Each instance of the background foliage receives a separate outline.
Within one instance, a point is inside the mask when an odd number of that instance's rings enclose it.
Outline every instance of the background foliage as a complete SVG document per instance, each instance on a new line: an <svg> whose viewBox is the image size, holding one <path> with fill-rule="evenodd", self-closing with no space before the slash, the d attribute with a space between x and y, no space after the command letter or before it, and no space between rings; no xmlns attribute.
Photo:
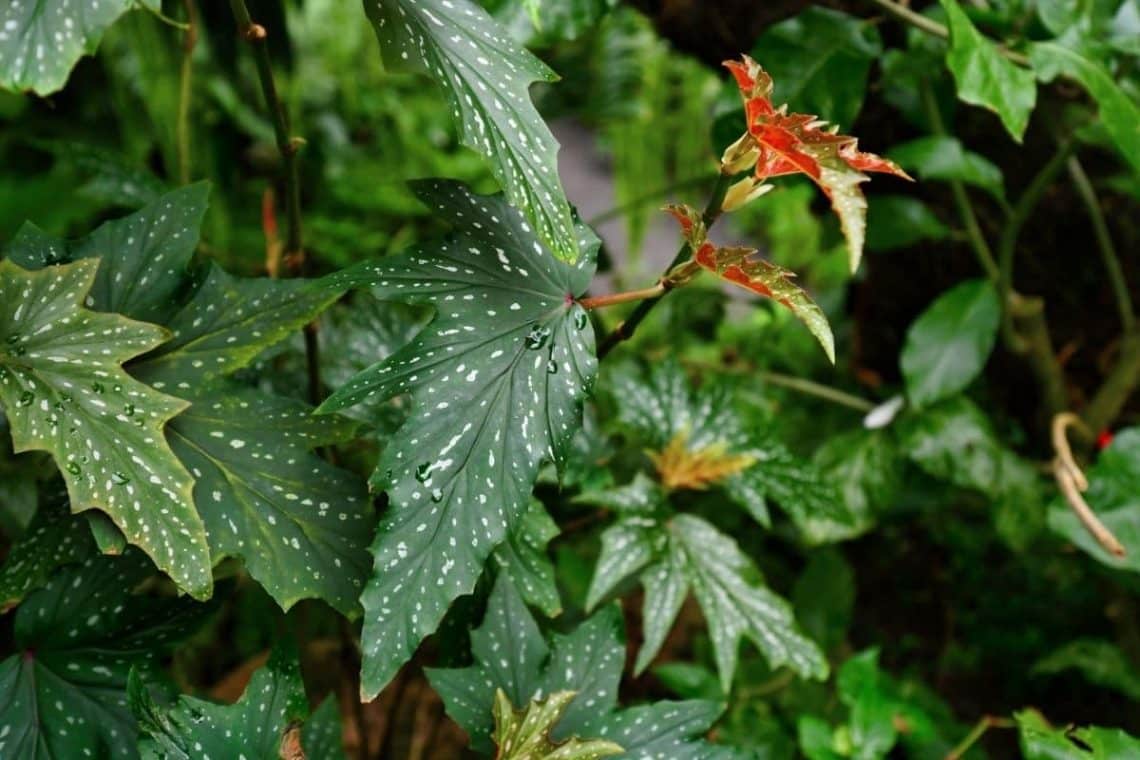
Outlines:
<svg viewBox="0 0 1140 760"><path fill-rule="evenodd" d="M658 756L672 758L1119 758L1140 756L1140 629L1136 597L1140 550L1140 337L1133 303L1140 278L1140 4L1135 0L942 0L930 3L553 0L232 0L45 0L0 8L0 720L0 756L385 758ZM754 174L783 155L770 126L784 124L817 167ZM748 54L773 78L771 101L748 87L717 64ZM850 144L769 108L783 104L861 138ZM867 185L865 245L858 245L860 169L886 172ZM666 286L611 304L606 294L643 288L668 274ZM717 171L732 144L747 154L738 167Z"/></svg>

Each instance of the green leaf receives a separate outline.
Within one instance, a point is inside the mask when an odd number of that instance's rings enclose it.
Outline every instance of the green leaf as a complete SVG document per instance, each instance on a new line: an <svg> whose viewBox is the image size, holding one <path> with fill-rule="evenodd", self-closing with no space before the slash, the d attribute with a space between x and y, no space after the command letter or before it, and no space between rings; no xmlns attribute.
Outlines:
<svg viewBox="0 0 1140 760"><path fill-rule="evenodd" d="M210 596L212 584L208 548L203 524L192 503L192 478L162 438L165 424L187 406L184 401L162 394L128 376L120 364L161 344L167 338L164 329L120 316L89 311L81 306L96 276L98 260L86 259L29 273L7 260L0 261L0 401L10 418L13 441L18 451L34 449L49 451L64 474L73 511L100 509L112 519L130 542L144 549L179 586L200 599Z"/></svg>
<svg viewBox="0 0 1140 760"><path fill-rule="evenodd" d="M965 149L957 138L933 135L915 139L897 146L888 152L888 156L907 170L915 172L921 180L957 180L984 190L1000 200L1004 200L1003 178L1001 171L997 166L981 155Z"/></svg>
<svg viewBox="0 0 1140 760"><path fill-rule="evenodd" d="M462 142L490 160L492 172L512 204L536 227L538 239L560 259L573 263L579 258L579 234L559 179L556 155L559 146L530 100L529 85L536 81L551 82L558 78L548 67L515 42L482 8L469 0L365 0L365 9L374 26L386 64L397 67L411 64L424 69L443 88L460 131Z"/></svg>
<svg viewBox="0 0 1140 760"><path fill-rule="evenodd" d="M680 455L694 461L702 457L710 463L737 463L733 466L710 470L706 483L695 481L685 487L694 488L714 486L722 489L729 498L746 509L762 526L769 523L767 500L772 498L801 526L814 517L825 517L842 522L850 521L835 490L811 464L795 456L768 431L742 421L730 390L725 384L709 379L699 390L691 388L682 368L674 359L666 359L646 371L634 367L615 373L607 384L618 408L618 423L644 448L655 453L659 479L668 484L672 479L664 454Z"/></svg>
<svg viewBox="0 0 1140 760"><path fill-rule="evenodd" d="M143 760L198 760L202 758L247 758L251 760L274 760L289 756L282 749L283 745L292 747L294 730L308 714L308 704L295 653L282 646L274 649L266 666L254 673L241 699L233 705L220 705L184 695L171 707L160 706L153 700L138 672L132 672L130 684L130 706L138 721L140 734L139 749Z"/></svg>
<svg viewBox="0 0 1140 760"><path fill-rule="evenodd" d="M168 193L131 215L106 222L86 237L70 242L51 236L29 223L23 226L10 246L9 257L24 268L33 269L90 258L100 258L99 268L86 305L97 311L114 312L142 321L165 324L177 306L178 298L188 283L188 267L199 240L199 229L206 211L209 188L208 183L198 183Z"/></svg>
<svg viewBox="0 0 1140 760"><path fill-rule="evenodd" d="M869 21L825 8L810 7L798 15L767 28L753 47L751 55L763 65L776 82L775 101L788 103L793 111L819 115L844 127L851 127L862 106L871 64L882 52L882 44L877 29Z"/></svg>
<svg viewBox="0 0 1140 760"><path fill-rule="evenodd" d="M556 741L572 736L612 737L624 749L623 758L667 757L671 760L718 760L735 756L729 749L709 744L701 739L722 711L722 706L710 701L662 702L626 709L617 709L617 691L625 656L618 609L613 605L597 613L567 635L554 634L548 645L515 588L507 579L499 579L493 588L482 625L471 633L473 665L460 669L427 669L428 680L443 700L448 713L467 733L475 751L490 752L494 691L501 689L512 704L525 704L536 698L563 691L577 692L552 734Z"/></svg>
<svg viewBox="0 0 1140 760"><path fill-rule="evenodd" d="M995 287L989 280L972 280L961 283L937 298L910 326L900 358L900 363L910 403L916 407L927 406L962 391L981 373L994 346L1001 316L1001 308Z"/></svg>
<svg viewBox="0 0 1140 760"><path fill-rule="evenodd" d="M60 498L59 503L49 503L40 506L26 534L13 543L0 571L0 612L6 611L22 601L28 593L43 585L58 567L84 561L97 552L87 522L80 517L69 513L65 499Z"/></svg>
<svg viewBox="0 0 1140 760"><path fill-rule="evenodd" d="M1041 82L1049 82L1062 75L1071 77L1081 83L1098 105L1100 119L1109 135L1123 157L1135 170L1140 171L1140 115L1140 107L1120 86L1111 73L1100 64L1090 60L1078 52L1057 43L1046 42L1032 44L1029 52L1031 61Z"/></svg>
<svg viewBox="0 0 1140 760"><path fill-rule="evenodd" d="M159 389L171 388L186 396L209 383L247 366L263 351L294 333L338 298L345 288L329 278L319 280L258 278L248 279L236 278L213 266L205 280L187 303L162 322L172 332L172 339L157 351L131 364L132 373Z"/></svg>
<svg viewBox="0 0 1140 760"><path fill-rule="evenodd" d="M1135 701L1140 701L1140 674L1118 645L1108 641L1096 639L1080 639L1068 643L1034 663L1032 670L1034 674L1055 674L1072 669L1077 670L1091 683L1117 691Z"/></svg>
<svg viewBox="0 0 1140 760"><path fill-rule="evenodd" d="M32 91L41 96L55 92L63 87L71 70L82 56L94 53L106 29L131 7L133 0L36 0L32 2L8 2L0 11L0 88L19 91Z"/></svg>
<svg viewBox="0 0 1140 760"><path fill-rule="evenodd" d="M225 383L200 397L193 397L193 405L167 427L167 437L175 453L196 476L195 501L205 523L214 564L229 556L240 557L251 574L286 611L302 598L319 598L349 616L359 608L357 601L372 564L366 547L373 530L372 506L362 479L323 460L312 449L351 439L358 424L336 416L314 417L306 405Z"/></svg>
<svg viewBox="0 0 1140 760"><path fill-rule="evenodd" d="M1020 143L1036 102L1036 78L1032 70L1018 66L1002 55L996 44L980 33L956 0L939 0L946 13L950 34L950 46L946 55L946 63L955 79L959 98L965 102L985 108L997 114L1013 139Z"/></svg>
<svg viewBox="0 0 1140 760"><path fill-rule="evenodd" d="M435 630L453 600L472 591L488 556L517 526L527 507L533 484L543 460L562 461L580 424L582 402L592 385L596 367L593 331L586 313L574 300L589 286L598 240L583 226L579 228L584 254L575 267L556 259L542 247L523 218L500 197L477 197L456 183L417 184L418 195L439 215L456 221L452 237L343 273L337 281L351 286L370 285L379 297L436 307L435 317L411 344L354 378L323 404L321 411L338 410L366 400L411 393L412 409L409 419L386 446L372 481L375 488L387 491L390 503L373 547L374 573L361 599L365 608L363 693L374 696L410 656L422 638Z"/></svg>
<svg viewBox="0 0 1140 760"><path fill-rule="evenodd" d="M745 555L733 540L700 517L680 513L664 524L645 525L644 531L659 534L649 539L664 543L662 556L643 571L641 578L646 588L643 617L646 622L645 639L634 670L641 672L658 652L688 590L692 589L708 625L723 689L727 692L731 685L736 668L740 640L746 637L754 642L764 655L772 668L787 665L802 676L823 679L829 670L826 661L816 645L797 631L790 604L757 582L759 573L752 560Z"/></svg>
<svg viewBox="0 0 1140 760"><path fill-rule="evenodd" d="M548 617L554 617L561 613L562 606L555 578L555 570L547 551L547 544L559 534L559 528L540 501L532 498L529 507L522 517L517 527L495 551L493 556L501 571L510 577L526 601L539 609Z"/></svg>
<svg viewBox="0 0 1140 760"><path fill-rule="evenodd" d="M181 601L131 593L132 589L152 572L150 563L134 551L123 557L94 556L82 564L64 568L41 589L28 596L15 615L15 642L19 651L0 664L0 755L29 760L94 756L124 758L138 757L135 747L136 726L127 705L126 683L131 669L147 671L159 667L162 653L170 649L199 619L202 607Z"/></svg>
<svg viewBox="0 0 1140 760"><path fill-rule="evenodd" d="M813 461L824 479L836 484L847 515L847 520L834 519L826 514L813 514L798 525L809 543L821 543L848 539L860 535L872 527L878 516L889 510L900 487L902 458L893 437L884 430L853 430L832 437L816 450Z"/></svg>
<svg viewBox="0 0 1140 760"><path fill-rule="evenodd" d="M912 415L901 418L899 426L900 449L923 470L931 476L992 495L1000 492L1001 474L1004 451L995 438L990 422L979 408L966 398L959 396Z"/></svg>
<svg viewBox="0 0 1140 760"><path fill-rule="evenodd" d="M816 640L824 644L828 652L842 644L853 619L856 594L855 572L838 550L832 548L813 553L805 569L796 582L793 593L793 600L797 618L806 632Z"/></svg>
<svg viewBox="0 0 1140 760"><path fill-rule="evenodd" d="M1138 756L1140 752L1140 741L1121 730L1098 727L1076 728L1052 728L1041 714L1031 709L1015 713L1022 753L1025 760L1112 760Z"/></svg>
<svg viewBox="0 0 1140 760"><path fill-rule="evenodd" d="M1049 527L1103 564L1119 569L1140 573L1140 500L1136 493L1136 483L1140 481L1140 428L1132 427L1119 431L1109 446L1101 452L1095 464L1086 473L1090 486L1084 497L1103 523L1120 541L1127 553L1121 558L1106 551L1088 532L1062 498L1058 496L1050 506L1047 519Z"/></svg>
<svg viewBox="0 0 1140 760"><path fill-rule="evenodd" d="M496 689L493 710L495 724L493 738L497 749L496 758L500 760L591 760L621 754L624 749L613 742L600 740L585 740L573 737L561 742L554 741L549 734L562 717L567 707L577 694L572 691L558 691L543 699L532 699L523 710L516 712L502 689Z"/></svg>
<svg viewBox="0 0 1140 760"><path fill-rule="evenodd" d="M876 196L869 208L866 247L873 251L885 251L909 247L925 240L941 240L947 237L950 231L926 204L916 198L905 196Z"/></svg>
<svg viewBox="0 0 1140 760"><path fill-rule="evenodd" d="M330 694L313 713L302 729L302 744L305 760L347 760L342 735L342 720L337 698Z"/></svg>

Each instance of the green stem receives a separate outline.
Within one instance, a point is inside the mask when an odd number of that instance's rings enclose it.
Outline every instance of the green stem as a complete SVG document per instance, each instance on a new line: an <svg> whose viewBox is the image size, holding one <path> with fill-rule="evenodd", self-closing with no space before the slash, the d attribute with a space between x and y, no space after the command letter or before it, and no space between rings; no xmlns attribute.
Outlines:
<svg viewBox="0 0 1140 760"><path fill-rule="evenodd" d="M983 716L962 741L947 754L945 760L959 760L990 728L1012 728L1016 727L1015 721L1005 717Z"/></svg>
<svg viewBox="0 0 1140 760"><path fill-rule="evenodd" d="M667 293L669 288L664 279L667 274L684 261L691 251L687 243L681 246L671 262L666 268L662 276L663 292L659 295L641 301L627 319L616 327L602 342L598 348L598 358L602 359L619 344L632 336L639 325L654 307ZM731 184L733 176L720 172L702 216L706 228L710 229L721 214L724 197Z"/></svg>
<svg viewBox="0 0 1140 760"><path fill-rule="evenodd" d="M1000 272L992 251L982 232L965 187L961 181L953 179L949 181L955 205L975 255L988 278L996 282L1000 279ZM922 89L923 102L934 133L945 136L946 131L930 85L924 85Z"/></svg>
<svg viewBox="0 0 1140 760"><path fill-rule="evenodd" d="M1002 312L1002 326L1005 342L1012 347L1018 344L1014 330L1010 304L1013 299L1013 268L1017 242L1022 229L1039 203L1045 192L1063 168L1073 149L1072 141L1068 141L1061 144L1050 160L1041 168L1021 195L1012 209L998 245L998 259L999 269L998 288Z"/></svg>
<svg viewBox="0 0 1140 760"><path fill-rule="evenodd" d="M180 75L180 91L177 122L177 139L180 183L184 185L189 183L191 174L191 140L190 115L192 95L193 55L198 40L197 13L194 0L183 0L187 20L186 24Z"/></svg>
<svg viewBox="0 0 1140 760"><path fill-rule="evenodd" d="M667 196L679 191L702 187L709 184L713 179L708 176L702 176L676 182L670 185L645 194L594 216L586 222L592 228L625 214L630 211L638 209L653 201Z"/></svg>
<svg viewBox="0 0 1140 760"><path fill-rule="evenodd" d="M1094 189L1078 158L1074 156L1068 159L1069 174L1086 209L1093 227L1095 239L1113 290L1122 327L1125 333L1131 333L1135 325L1135 314L1130 292L1121 267L1120 260Z"/></svg>
<svg viewBox="0 0 1140 760"><path fill-rule="evenodd" d="M758 375L764 382L818 398L864 413L869 412L875 408L875 404L865 399L813 381L801 378L768 371L758 371Z"/></svg>
<svg viewBox="0 0 1140 760"><path fill-rule="evenodd" d="M266 40L267 36L265 28L254 22L244 0L229 0L241 36L251 45L265 102L273 124L277 147L284 163L286 207L287 211L287 237L284 251L287 264L297 273L303 272L305 263L303 246L298 153L303 140L291 136L288 116L276 86ZM315 321L305 326L304 333L310 402L317 406L323 398L323 386L320 375L319 344Z"/></svg>
<svg viewBox="0 0 1140 760"><path fill-rule="evenodd" d="M869 0L875 5L890 15L929 34L945 39L950 37L949 29L944 25L891 0ZM1017 65L1024 67L1030 67L1029 59L1024 55L998 44L997 46L1000 54Z"/></svg>

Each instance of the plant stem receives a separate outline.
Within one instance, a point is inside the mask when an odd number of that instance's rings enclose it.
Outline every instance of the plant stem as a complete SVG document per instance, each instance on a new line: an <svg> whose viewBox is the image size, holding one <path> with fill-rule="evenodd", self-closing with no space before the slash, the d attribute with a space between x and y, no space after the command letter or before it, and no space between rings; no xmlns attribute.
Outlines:
<svg viewBox="0 0 1140 760"><path fill-rule="evenodd" d="M681 246L671 262L666 268L662 276L663 290L661 294L641 301L628 318L617 326L601 343L598 348L598 359L602 359L619 344L632 336L639 325L654 307L666 294L669 288L664 283L664 276L686 259L690 252L687 242ZM702 216L706 228L711 228L721 214L724 197L734 176L720 172Z"/></svg>
<svg viewBox="0 0 1140 760"><path fill-rule="evenodd" d="M635 290L584 298L578 300L579 305L588 310L657 297L663 294L666 290L666 284L662 281L651 287Z"/></svg>
<svg viewBox="0 0 1140 760"><path fill-rule="evenodd" d="M1117 557L1124 557L1127 551L1112 532L1103 524L1081 495L1089 486L1087 479L1075 461L1066 436L1067 429L1072 426L1079 430L1084 424L1080 418L1070 412L1064 412L1053 417L1051 436L1055 452L1054 467L1055 478L1067 502L1089 534L1108 552ZM1086 437L1091 431L1084 430Z"/></svg>
<svg viewBox="0 0 1140 760"><path fill-rule="evenodd" d="M197 12L194 0L183 0L187 20L183 45L183 54L180 73L180 92L177 122L177 139L180 183L184 185L189 183L191 174L191 133L189 116L191 108L193 67L193 55L198 39Z"/></svg>
<svg viewBox="0 0 1140 760"><path fill-rule="evenodd" d="M944 25L920 14L892 0L869 0L875 5L890 15L927 33L945 39L949 39L950 35L948 28ZM998 44L997 47L1000 54L1017 65L1027 68L1030 64L1029 59L1024 55Z"/></svg>
<svg viewBox="0 0 1140 760"><path fill-rule="evenodd" d="M304 140L291 136L287 113L277 91L266 41L267 35L264 28L253 21L244 0L229 0L241 36L251 45L266 106L271 115L277 147L284 163L287 222L287 237L284 251L286 264L297 274L303 273L305 264L301 210L298 152ZM305 325L304 333L310 402L316 405L322 401L323 387L320 376L319 345L316 323Z"/></svg>
<svg viewBox="0 0 1140 760"><path fill-rule="evenodd" d="M650 202L667 196L678 191L701 187L710 183L713 178L709 176L701 176L679 181L643 195L591 217L587 222L589 226L594 227L621 216L629 211L640 208Z"/></svg>
<svg viewBox="0 0 1140 760"><path fill-rule="evenodd" d="M1039 203L1045 192L1063 168L1073 149L1072 141L1066 141L1060 145L1052 157L1033 178L1012 209L998 245L998 256L999 270L998 289L1002 312L1002 328L1006 345L1013 346L1017 344L1017 337L1014 331L1010 304L1014 293L1013 281L1014 254L1021 230Z"/></svg>
<svg viewBox="0 0 1140 760"><path fill-rule="evenodd" d="M1088 213L1093 227L1095 239L1113 290L1122 326L1125 333L1131 333L1135 325L1135 313L1129 289L1123 273L1118 254L1109 232L1107 224L1093 187L1078 158L1074 155L1068 159L1068 172Z"/></svg>
<svg viewBox="0 0 1140 760"><path fill-rule="evenodd" d="M990 728L1016 728L1016 722L1008 718L991 716L982 716L965 738L947 754L945 760L959 760Z"/></svg>
<svg viewBox="0 0 1140 760"><path fill-rule="evenodd" d="M1082 418L1092 431L1099 431L1108 428L1119 414L1131 395L1140 383L1140 331L1135 331L1123 337L1118 359L1112 370L1083 411Z"/></svg>
<svg viewBox="0 0 1140 760"><path fill-rule="evenodd" d="M869 412L875 408L875 404L861 397L806 379L768 371L758 371L757 375L767 383L832 402L851 409L865 413Z"/></svg>
<svg viewBox="0 0 1140 760"><path fill-rule="evenodd" d="M955 178L949 181L955 205L970 242L973 251L988 278L996 282L1000 279L1000 272L992 251L983 234L963 183ZM947 133L931 89L929 85L924 85L922 89L923 102L934 133L943 136Z"/></svg>

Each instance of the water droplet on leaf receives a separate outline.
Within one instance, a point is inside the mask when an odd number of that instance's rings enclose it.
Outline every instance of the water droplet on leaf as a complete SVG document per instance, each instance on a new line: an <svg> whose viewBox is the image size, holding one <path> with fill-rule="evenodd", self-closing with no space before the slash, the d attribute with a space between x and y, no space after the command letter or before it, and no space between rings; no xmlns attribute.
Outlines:
<svg viewBox="0 0 1140 760"><path fill-rule="evenodd" d="M18 406L23 407L29 406L34 402L35 396L31 391L23 391L18 400Z"/></svg>
<svg viewBox="0 0 1140 760"><path fill-rule="evenodd" d="M113 472L111 475L111 481L117 485L123 485L130 482L130 478L126 475L122 473L118 472Z"/></svg>
<svg viewBox="0 0 1140 760"><path fill-rule="evenodd" d="M548 374L556 374L558 371L558 366L556 361L552 359L547 362L546 370Z"/></svg>
<svg viewBox="0 0 1140 760"><path fill-rule="evenodd" d="M546 344L551 334L550 328L543 326L535 325L525 337L525 343L528 349L535 350L543 348Z"/></svg>
<svg viewBox="0 0 1140 760"><path fill-rule="evenodd" d="M430 477L431 463L428 462L421 465L415 470L415 479L421 483L426 482Z"/></svg>
<svg viewBox="0 0 1140 760"><path fill-rule="evenodd" d="M70 461L66 464L66 468L68 472L74 475L81 475L81 467L76 461Z"/></svg>

